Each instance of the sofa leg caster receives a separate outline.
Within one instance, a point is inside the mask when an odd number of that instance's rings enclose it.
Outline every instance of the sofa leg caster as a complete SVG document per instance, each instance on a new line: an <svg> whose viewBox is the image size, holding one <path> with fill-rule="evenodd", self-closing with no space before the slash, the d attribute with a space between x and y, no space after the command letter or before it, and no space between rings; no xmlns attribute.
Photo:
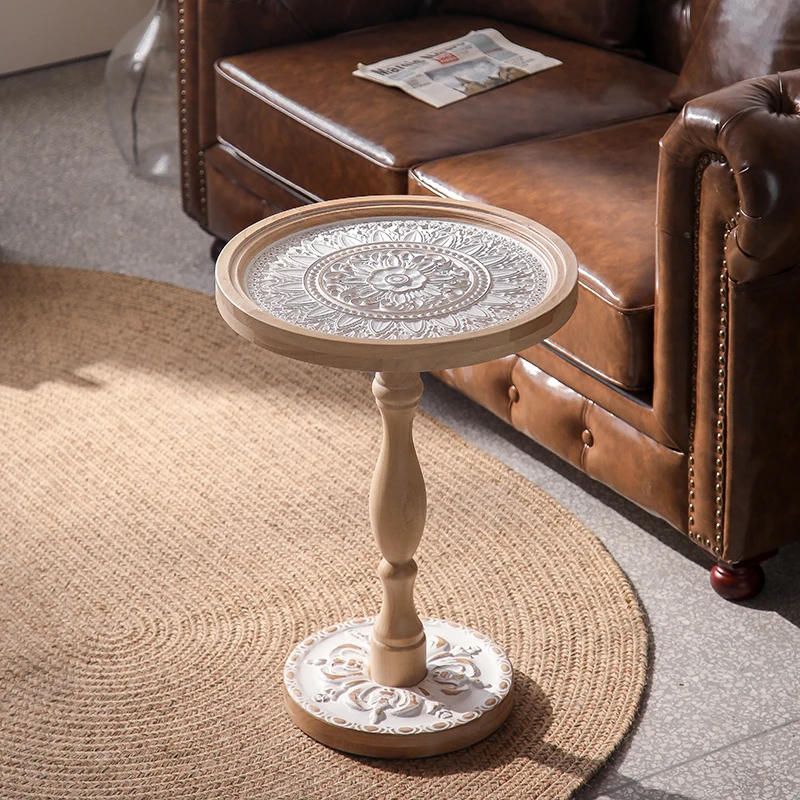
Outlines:
<svg viewBox="0 0 800 800"><path fill-rule="evenodd" d="M210 255L215 264L217 260L221 251L227 242L219 238L215 238L212 243L210 247Z"/></svg>

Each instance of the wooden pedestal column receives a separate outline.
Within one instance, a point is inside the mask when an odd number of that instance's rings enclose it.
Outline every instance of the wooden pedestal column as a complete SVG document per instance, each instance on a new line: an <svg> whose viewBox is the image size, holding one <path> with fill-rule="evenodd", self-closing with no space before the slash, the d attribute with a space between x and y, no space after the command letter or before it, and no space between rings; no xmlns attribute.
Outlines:
<svg viewBox="0 0 800 800"><path fill-rule="evenodd" d="M426 646L424 629L415 609L413 592L417 569L413 556L419 546L426 520L426 489L413 441L412 424L424 388L418 373L377 373L371 387L383 419L383 440L370 491L370 518L374 535L383 556L378 572L383 585L383 603L370 639L369 674L374 681L386 686L403 687L417 685L426 675Z"/></svg>

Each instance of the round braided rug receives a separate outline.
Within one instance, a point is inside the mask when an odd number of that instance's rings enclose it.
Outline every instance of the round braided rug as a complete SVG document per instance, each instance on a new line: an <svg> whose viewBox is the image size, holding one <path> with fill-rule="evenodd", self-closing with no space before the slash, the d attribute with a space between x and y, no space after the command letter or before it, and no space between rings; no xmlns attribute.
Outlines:
<svg viewBox="0 0 800 800"><path fill-rule="evenodd" d="M516 700L510 719L495 735L465 751L418 761L373 760L340 754L311 740L292 725L282 703L282 664L295 642L327 624L378 610L377 553L369 528L367 497L381 429L366 375L295 363L252 346L226 328L209 297L154 282L77 270L0 266L0 546L0 652L5 719L0 729L1 795L5 800L275 798L565 798L596 771L630 727L646 680L647 632L633 590L609 553L584 526L535 486L422 413L414 427L429 494L429 521L418 555L417 603L421 614L464 621L504 644L515 668Z"/></svg>

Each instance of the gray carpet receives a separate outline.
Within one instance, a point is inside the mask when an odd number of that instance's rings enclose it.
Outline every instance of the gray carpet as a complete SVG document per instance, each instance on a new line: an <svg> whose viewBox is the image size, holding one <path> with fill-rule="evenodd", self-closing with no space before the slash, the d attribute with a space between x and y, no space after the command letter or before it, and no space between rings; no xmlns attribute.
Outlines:
<svg viewBox="0 0 800 800"><path fill-rule="evenodd" d="M0 84L0 260L70 266L114 271L174 282L200 291L213 292L213 275L208 255L210 238L183 214L177 189L134 179L112 141L104 107L103 59L95 59L4 78Z"/></svg>
<svg viewBox="0 0 800 800"><path fill-rule="evenodd" d="M793 545L765 565L768 584L763 594L751 603L737 607L718 598L708 586L707 565L695 547L670 528L568 466L463 397L428 379L423 406L469 440L525 475L566 506L602 539L634 584L648 614L653 636L653 669L649 694L632 734L604 770L577 795L580 800L792 800L800 796L800 549ZM109 135L103 103L103 60L97 59L0 79L0 260L112 270L161 280L212 293L214 275L208 253L209 237L182 213L178 190L148 183L130 176Z"/></svg>

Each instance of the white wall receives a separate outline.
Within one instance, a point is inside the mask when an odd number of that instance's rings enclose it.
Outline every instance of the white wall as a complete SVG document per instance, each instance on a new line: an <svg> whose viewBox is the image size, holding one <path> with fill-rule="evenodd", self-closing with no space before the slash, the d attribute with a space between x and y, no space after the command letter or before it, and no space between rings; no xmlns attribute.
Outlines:
<svg viewBox="0 0 800 800"><path fill-rule="evenodd" d="M122 35L145 15L153 4L153 0L0 0L0 75L111 50Z"/></svg>

